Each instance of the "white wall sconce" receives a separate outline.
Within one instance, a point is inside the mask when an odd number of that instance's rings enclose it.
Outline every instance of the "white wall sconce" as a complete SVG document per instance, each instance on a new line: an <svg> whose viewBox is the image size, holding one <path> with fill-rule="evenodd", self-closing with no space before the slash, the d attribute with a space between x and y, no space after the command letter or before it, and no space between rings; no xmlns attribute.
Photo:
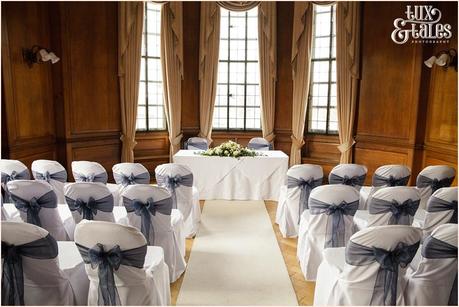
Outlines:
<svg viewBox="0 0 459 307"><path fill-rule="evenodd" d="M439 52L437 55L431 56L428 60L424 61L424 63L428 68L432 68L434 64L444 68L445 70L449 67L454 67L457 72L457 51L454 49L447 49L449 50L444 50Z"/></svg>
<svg viewBox="0 0 459 307"><path fill-rule="evenodd" d="M55 53L51 52L45 48L42 47L37 45L34 45L33 47L29 49L27 48L23 48L22 52L24 61L25 61L30 68L35 64L42 64L49 61L53 64L59 62L60 58L55 55Z"/></svg>

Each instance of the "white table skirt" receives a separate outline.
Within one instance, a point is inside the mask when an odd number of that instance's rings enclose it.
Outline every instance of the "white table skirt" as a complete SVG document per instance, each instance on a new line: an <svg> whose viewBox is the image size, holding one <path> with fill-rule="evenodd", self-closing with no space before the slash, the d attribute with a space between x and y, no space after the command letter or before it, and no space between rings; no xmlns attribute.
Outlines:
<svg viewBox="0 0 459 307"><path fill-rule="evenodd" d="M279 195L280 188L284 183L288 166L288 156L281 151L261 151L266 156L244 157L238 159L229 157L213 157L199 155L195 150L181 150L173 156L173 161L188 166L193 173L194 179L194 185L198 190L201 199L251 200L277 200Z"/></svg>

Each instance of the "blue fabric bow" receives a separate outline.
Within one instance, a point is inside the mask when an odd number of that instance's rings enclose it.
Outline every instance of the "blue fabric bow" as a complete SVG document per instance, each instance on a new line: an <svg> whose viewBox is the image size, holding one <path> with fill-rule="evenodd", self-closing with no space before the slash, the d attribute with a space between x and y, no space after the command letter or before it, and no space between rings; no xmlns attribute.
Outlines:
<svg viewBox="0 0 459 307"><path fill-rule="evenodd" d="M132 174L128 175L121 173L114 173L114 178L117 184L120 184L126 187L126 186L130 185L139 184L148 184L150 181L150 176L148 172L147 172L136 175Z"/></svg>
<svg viewBox="0 0 459 307"><path fill-rule="evenodd" d="M100 182L106 184L108 179L108 176L106 172L101 173L96 175L96 174L93 173L89 174L83 174L75 172L74 171L73 175L76 182Z"/></svg>
<svg viewBox="0 0 459 307"><path fill-rule="evenodd" d="M450 223L458 224L457 223L458 219L457 204L458 206L457 200L452 200L451 202L432 196L429 200L427 206L427 212L431 212L448 211L452 210L454 212L453 213L449 222Z"/></svg>
<svg viewBox="0 0 459 307"><path fill-rule="evenodd" d="M291 176L287 176L287 188L291 188L298 187L301 191L299 203L299 211L298 224L302 214L304 210L308 209L308 201L310 193L314 188L322 184L323 178L314 179L314 177L311 177L307 180L301 177L299 179Z"/></svg>
<svg viewBox="0 0 459 307"><path fill-rule="evenodd" d="M409 180L410 176L402 177L397 178L392 175L388 176L390 177L385 177L374 173L372 185L375 187L387 186L391 187L398 186L406 186Z"/></svg>
<svg viewBox="0 0 459 307"><path fill-rule="evenodd" d="M160 175L156 174L156 179L159 186L167 187L168 191L172 194L173 205L174 210L175 209L177 208L177 204L176 189L181 186L193 187L193 175L191 172L190 174L184 175L176 175L172 176L166 175Z"/></svg>
<svg viewBox="0 0 459 307"><path fill-rule="evenodd" d="M41 221L39 217L39 213L42 208L57 208L57 197L54 191L52 190L38 198L34 197L28 200L22 198L14 194L11 194L12 201L14 202L16 208L20 211L26 213L27 217L27 223L33 224L42 227Z"/></svg>
<svg viewBox="0 0 459 307"><path fill-rule="evenodd" d="M350 177L346 175L342 177L333 173L331 173L329 177L329 183L332 184L342 184L352 186L354 187L363 186L365 180L366 174L360 176L356 176Z"/></svg>
<svg viewBox="0 0 459 307"><path fill-rule="evenodd" d="M45 171L44 173L37 172L33 172L35 179L40 180L46 180L49 184L51 180L54 180L65 183L67 179L67 172L64 170L62 171L51 174L50 175L49 171Z"/></svg>
<svg viewBox="0 0 459 307"><path fill-rule="evenodd" d="M73 211L77 211L81 216L82 214L82 219L93 220L95 215L97 215L98 210L105 212L113 212L113 196L114 195L110 194L103 198L96 200L93 197L89 197L88 201L85 201L79 198L75 200L70 198L66 196L65 198L70 210Z"/></svg>
<svg viewBox="0 0 459 307"><path fill-rule="evenodd" d="M431 187L432 193L441 188L451 186L452 182L453 182L455 177L445 178L439 180L436 178L432 178L434 179L421 175L419 175L417 179L417 180L416 184L418 188Z"/></svg>
<svg viewBox="0 0 459 307"><path fill-rule="evenodd" d="M420 204L420 199L416 200L408 199L401 203L395 200L389 201L384 200L376 198L371 198L369 204L369 214L380 214L388 212L393 213L388 222L388 225L411 225L412 220Z"/></svg>

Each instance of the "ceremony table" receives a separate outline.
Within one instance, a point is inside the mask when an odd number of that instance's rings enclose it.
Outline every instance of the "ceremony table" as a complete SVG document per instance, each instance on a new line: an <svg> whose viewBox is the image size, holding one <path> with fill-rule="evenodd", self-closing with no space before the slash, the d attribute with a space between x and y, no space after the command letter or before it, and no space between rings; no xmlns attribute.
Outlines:
<svg viewBox="0 0 459 307"><path fill-rule="evenodd" d="M206 156L200 155L198 151L192 150L181 150L174 155L173 159L174 163L179 163L187 166L191 169L194 179L194 185L199 191L200 199L210 200L213 199L236 200L278 200L280 187L285 183L288 166L288 156L281 151L257 151L263 156L234 158L230 157Z"/></svg>

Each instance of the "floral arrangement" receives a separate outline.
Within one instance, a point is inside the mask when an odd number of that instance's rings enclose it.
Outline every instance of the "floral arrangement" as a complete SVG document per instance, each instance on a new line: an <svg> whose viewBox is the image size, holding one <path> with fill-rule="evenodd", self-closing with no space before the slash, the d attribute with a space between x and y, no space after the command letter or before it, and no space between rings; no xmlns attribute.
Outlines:
<svg viewBox="0 0 459 307"><path fill-rule="evenodd" d="M199 153L200 154L206 156L232 157L236 158L243 157L252 157L263 154L258 153L253 150L243 147L239 144L230 140L218 146Z"/></svg>

